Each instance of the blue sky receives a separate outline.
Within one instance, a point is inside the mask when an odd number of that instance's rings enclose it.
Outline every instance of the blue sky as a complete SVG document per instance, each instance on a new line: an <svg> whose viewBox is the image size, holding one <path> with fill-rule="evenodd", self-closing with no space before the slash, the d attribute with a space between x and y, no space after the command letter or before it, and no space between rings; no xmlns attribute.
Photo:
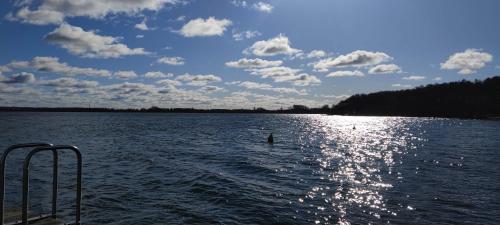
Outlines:
<svg viewBox="0 0 500 225"><path fill-rule="evenodd" d="M124 2L119 0L100 1L96 0L45 0L41 1L13 0L0 2L0 106L86 106L130 108L155 106L166 107L227 108L250 108L254 107L285 108L294 104L302 104L314 107L337 102L353 94L409 88L427 84L469 79L482 79L500 74L500 64L496 57L500 52L500 30L498 29L500 1L421 0L417 1L385 0L280 0L255 1L245 0L141 0Z"/></svg>

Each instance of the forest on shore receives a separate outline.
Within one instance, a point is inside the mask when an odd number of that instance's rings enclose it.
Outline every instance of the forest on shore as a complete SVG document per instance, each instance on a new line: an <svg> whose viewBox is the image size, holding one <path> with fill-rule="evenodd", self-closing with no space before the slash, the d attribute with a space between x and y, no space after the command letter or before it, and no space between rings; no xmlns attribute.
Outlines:
<svg viewBox="0 0 500 225"><path fill-rule="evenodd" d="M432 84L411 89L392 91L385 91L367 94L360 94L354 95L340 102L333 107L331 114L344 115L362 115L385 116L433 117L466 118L489 119L500 119L500 76L497 76L483 80L470 81L464 80L456 82L437 84Z"/></svg>

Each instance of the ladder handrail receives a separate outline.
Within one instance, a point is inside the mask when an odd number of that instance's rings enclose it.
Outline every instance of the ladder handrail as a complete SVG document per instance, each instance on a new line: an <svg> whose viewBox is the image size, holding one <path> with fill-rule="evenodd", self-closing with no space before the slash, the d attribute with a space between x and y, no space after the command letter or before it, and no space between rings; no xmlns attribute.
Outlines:
<svg viewBox="0 0 500 225"><path fill-rule="evenodd" d="M48 143L27 143L23 144L17 144L9 146L2 154L0 158L0 224L3 225L4 223L4 207L5 187L5 174L6 160L9 153L17 149L37 147L52 146L52 144ZM54 166L53 186L57 184L57 166ZM53 187L53 204L56 202L54 196L56 196L57 189L57 185L56 188ZM54 161L54 165L57 165L57 156L55 156ZM54 204L53 206L53 210L54 208ZM54 214L54 210L53 211Z"/></svg>
<svg viewBox="0 0 500 225"><path fill-rule="evenodd" d="M82 169L82 157L80 152L78 148L74 146L66 145L56 145L54 146L39 147L34 149L29 152L25 159L23 167L23 188L22 211L22 224L28 225L28 211L29 189L29 167L31 159L36 153L44 151L52 151L57 153L60 150L71 150L75 153L77 160L77 180L76 203L76 208L75 225L80 225L81 199L81 191ZM55 216L54 209L53 207L53 216Z"/></svg>

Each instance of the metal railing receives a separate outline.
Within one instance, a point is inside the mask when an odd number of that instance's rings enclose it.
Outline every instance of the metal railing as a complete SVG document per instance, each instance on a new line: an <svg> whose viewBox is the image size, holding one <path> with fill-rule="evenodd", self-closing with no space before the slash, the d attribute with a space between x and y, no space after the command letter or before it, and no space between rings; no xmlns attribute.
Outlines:
<svg viewBox="0 0 500 225"><path fill-rule="evenodd" d="M58 180L58 152L61 150L70 150L74 152L77 160L77 180L75 221L74 225L80 225L81 201L81 191L82 169L82 159L80 151L77 147L68 145L54 145L47 143L30 143L28 144L20 144L11 146L5 150L0 159L0 224L4 225L4 207L5 185L5 166L7 155L15 149L28 148L34 148L29 152L25 158L23 166L23 181L22 204L22 224L27 225L29 221L33 220L35 218L28 218L29 188L29 167L32 157L37 153L45 151L51 151L53 154L53 176L52 199L52 211L50 217L55 219L57 215L57 202ZM45 217L43 216L39 216L38 218Z"/></svg>

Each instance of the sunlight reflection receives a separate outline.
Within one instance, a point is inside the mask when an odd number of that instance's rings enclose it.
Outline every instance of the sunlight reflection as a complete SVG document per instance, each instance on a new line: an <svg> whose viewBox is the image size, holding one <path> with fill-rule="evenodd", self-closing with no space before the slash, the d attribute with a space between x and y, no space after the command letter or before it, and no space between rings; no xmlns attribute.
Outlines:
<svg viewBox="0 0 500 225"><path fill-rule="evenodd" d="M308 137L317 139L316 135L323 135L320 146L321 154L317 158L322 176L330 182L332 186L316 186L311 188L304 197L298 200L303 204L316 203L317 211L324 211L333 210L338 217L338 221L332 221L328 222L331 217L327 217L323 214L323 218L319 218L315 222L328 224L332 222L339 224L351 224L349 216L353 207L361 209L363 213L377 220L383 215L397 215L388 209L382 192L393 187L395 180L403 178L403 174L393 171L393 166L397 163L403 163L398 156L405 154L407 150L412 148L407 140L410 136L404 120L400 118L330 116L329 116L309 116L312 127L322 129L322 134L318 133ZM388 176L396 179L387 179ZM318 197L323 201L317 201Z"/></svg>

